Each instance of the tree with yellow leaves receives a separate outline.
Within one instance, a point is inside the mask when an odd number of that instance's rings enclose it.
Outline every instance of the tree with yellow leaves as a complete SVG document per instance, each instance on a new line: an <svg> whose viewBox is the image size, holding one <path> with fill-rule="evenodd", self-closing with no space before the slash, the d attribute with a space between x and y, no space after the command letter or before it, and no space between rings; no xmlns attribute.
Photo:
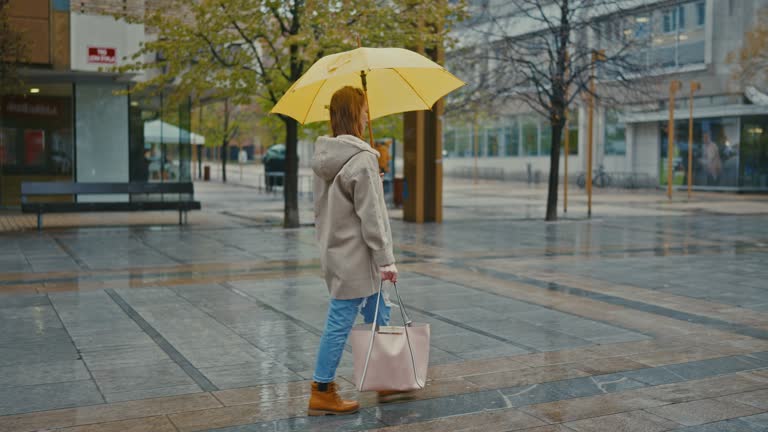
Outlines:
<svg viewBox="0 0 768 432"><path fill-rule="evenodd" d="M17 64L22 61L24 46L22 35L11 25L8 14L9 0L0 0L0 95L14 91L22 84L17 73Z"/></svg>
<svg viewBox="0 0 768 432"><path fill-rule="evenodd" d="M388 46L411 47L441 43L447 36L453 22L462 17L464 1L376 0L168 0L164 8L149 11L142 17L125 19L143 22L146 27L157 32L156 39L145 43L129 65L119 68L119 72L137 72L160 69L160 73L137 85L134 91L145 91L172 86L182 93L232 98L235 104L238 98L257 98L265 113L269 111L296 80L317 60L323 56L356 47L359 37L366 46ZM290 117L280 116L285 128L286 159L284 227L299 227L297 183L298 163L297 153L298 123ZM418 22L437 22L446 24L427 32L419 32ZM158 62L145 62L146 57L162 53Z"/></svg>
<svg viewBox="0 0 768 432"><path fill-rule="evenodd" d="M741 49L729 55L728 61L736 66L733 77L740 81L746 86L754 86L764 94L768 94L768 7L761 10L756 21L755 26L744 34L743 43Z"/></svg>

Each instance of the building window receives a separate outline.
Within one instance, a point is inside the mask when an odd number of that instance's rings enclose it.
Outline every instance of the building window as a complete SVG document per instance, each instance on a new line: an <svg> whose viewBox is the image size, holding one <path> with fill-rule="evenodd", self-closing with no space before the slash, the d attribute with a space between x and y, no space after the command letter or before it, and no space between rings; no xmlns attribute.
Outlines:
<svg viewBox="0 0 768 432"><path fill-rule="evenodd" d="M486 136L486 155L492 157L496 157L500 155L500 129L494 129L488 129Z"/></svg>
<svg viewBox="0 0 768 432"><path fill-rule="evenodd" d="M626 154L626 135L625 124L619 121L619 112L615 110L607 110L605 118L604 145L604 155L615 155L622 156Z"/></svg>
<svg viewBox="0 0 768 432"><path fill-rule="evenodd" d="M704 1L702 1L696 4L697 16L697 26L703 26L705 25L706 13L706 6Z"/></svg>
<svg viewBox="0 0 768 432"><path fill-rule="evenodd" d="M541 130L540 135L540 156L546 156L550 155L551 151L552 131L551 126L548 122L544 121L540 121L540 126Z"/></svg>
<svg viewBox="0 0 768 432"><path fill-rule="evenodd" d="M512 120L511 126L504 128L505 144L505 156L520 156L519 141L519 129L516 121Z"/></svg>
<svg viewBox="0 0 768 432"><path fill-rule="evenodd" d="M578 110L574 109L569 111L568 118L568 136L569 140L568 145L568 155L578 155L578 146L579 142L578 138L579 134L578 123L579 125L578 116ZM561 153L565 155L565 130L563 133L562 145L562 149Z"/></svg>
<svg viewBox="0 0 768 432"><path fill-rule="evenodd" d="M678 30L682 30L686 28L685 10L685 5L682 5L677 8L678 14L677 21L678 27L677 25Z"/></svg>
<svg viewBox="0 0 768 432"><path fill-rule="evenodd" d="M667 10L663 12L663 29L664 33L675 33L679 29L685 29L685 7L683 4L672 9Z"/></svg>
<svg viewBox="0 0 768 432"><path fill-rule="evenodd" d="M443 147L444 155L448 157L456 156L456 130L451 129L444 132L443 139Z"/></svg>
<svg viewBox="0 0 768 432"><path fill-rule="evenodd" d="M529 118L531 117L522 119L522 133L523 151L525 156L538 156L538 140L539 138L538 123L535 118Z"/></svg>

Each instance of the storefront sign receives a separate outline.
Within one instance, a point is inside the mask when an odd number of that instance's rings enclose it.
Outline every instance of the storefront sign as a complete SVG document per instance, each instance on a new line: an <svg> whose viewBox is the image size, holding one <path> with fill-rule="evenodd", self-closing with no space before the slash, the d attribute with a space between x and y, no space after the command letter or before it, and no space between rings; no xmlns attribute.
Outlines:
<svg viewBox="0 0 768 432"><path fill-rule="evenodd" d="M60 103L49 100L37 99L39 100L26 100L19 98L8 98L2 106L1 112L6 115L18 117L58 117L60 114Z"/></svg>
<svg viewBox="0 0 768 432"><path fill-rule="evenodd" d="M93 64L117 64L117 57L116 53L117 49L112 47L88 47L88 58L87 62Z"/></svg>

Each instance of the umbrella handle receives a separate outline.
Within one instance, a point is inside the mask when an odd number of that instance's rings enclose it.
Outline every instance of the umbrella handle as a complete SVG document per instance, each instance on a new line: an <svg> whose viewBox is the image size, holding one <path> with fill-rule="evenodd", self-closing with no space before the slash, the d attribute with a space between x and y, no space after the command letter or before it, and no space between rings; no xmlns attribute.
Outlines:
<svg viewBox="0 0 768 432"><path fill-rule="evenodd" d="M367 85L367 81L365 72L361 70L361 80L366 102L367 118L368 122L369 138L371 147L374 147L374 138L372 130L372 121L370 113L370 105L368 100Z"/></svg>

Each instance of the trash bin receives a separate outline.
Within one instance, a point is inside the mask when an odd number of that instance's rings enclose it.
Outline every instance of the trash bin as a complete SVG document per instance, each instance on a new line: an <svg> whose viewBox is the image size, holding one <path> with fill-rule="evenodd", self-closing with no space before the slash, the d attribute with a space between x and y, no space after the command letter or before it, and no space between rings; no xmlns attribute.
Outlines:
<svg viewBox="0 0 768 432"><path fill-rule="evenodd" d="M210 181L210 167L209 165L205 165L204 168L203 177L204 181Z"/></svg>
<svg viewBox="0 0 768 432"><path fill-rule="evenodd" d="M393 181L393 195L394 205L398 208L402 207L404 200L404 178L395 177Z"/></svg>

